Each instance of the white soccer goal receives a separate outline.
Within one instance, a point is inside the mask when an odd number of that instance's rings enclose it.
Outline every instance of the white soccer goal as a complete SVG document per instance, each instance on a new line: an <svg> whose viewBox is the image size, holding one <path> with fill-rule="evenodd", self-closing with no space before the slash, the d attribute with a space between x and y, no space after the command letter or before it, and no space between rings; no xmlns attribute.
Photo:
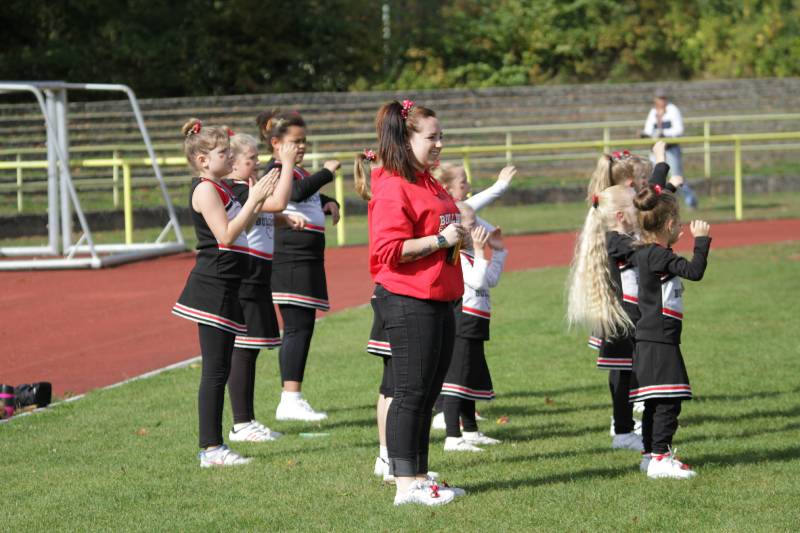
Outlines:
<svg viewBox="0 0 800 533"><path fill-rule="evenodd" d="M48 246L36 246L0 247L0 270L37 269L98 268L186 250L184 238L135 95L128 86L117 84L69 83L58 81L16 82L0 82L0 93L30 92L34 95L44 117L47 141ZM169 220L154 243L137 243L95 244L71 177L69 145L67 91L90 91L123 92L128 98L156 177L161 189ZM82 235L73 243L73 213L77 217ZM175 240L166 240L171 232ZM5 257L20 258L10 260Z"/></svg>

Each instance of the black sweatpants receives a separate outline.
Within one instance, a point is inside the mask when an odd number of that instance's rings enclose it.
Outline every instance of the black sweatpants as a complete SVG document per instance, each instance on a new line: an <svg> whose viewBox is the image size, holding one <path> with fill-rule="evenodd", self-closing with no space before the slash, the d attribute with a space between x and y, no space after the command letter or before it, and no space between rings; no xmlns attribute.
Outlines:
<svg viewBox="0 0 800 533"><path fill-rule="evenodd" d="M199 424L199 447L204 448L223 444L222 429L222 414L224 403L225 386L230 373L232 353L234 347L235 335L215 327L199 324L199 337L202 359L202 370L198 398Z"/></svg>
<svg viewBox="0 0 800 533"><path fill-rule="evenodd" d="M630 383L632 371L628 370L609 370L609 387L612 399L614 423L614 430L617 435L633 432L635 427L633 417L633 404L629 400Z"/></svg>
<svg viewBox="0 0 800 533"><path fill-rule="evenodd" d="M255 419L254 408L254 392L256 373L256 360L261 350L235 347L233 351L230 373L228 380L228 390L231 402L234 424L245 423Z"/></svg>
<svg viewBox="0 0 800 533"><path fill-rule="evenodd" d="M387 444L391 470L396 477L407 477L426 474L428 470L428 454L432 408L441 387L452 356L455 328L452 303L420 299L393 294L379 286L375 292L392 349L392 370L394 378L394 396L387 415Z"/></svg>
<svg viewBox="0 0 800 533"><path fill-rule="evenodd" d="M663 454L668 452L678 427L678 417L681 411L682 399L662 398L645 400L645 409L642 421L642 436L645 453Z"/></svg>
<svg viewBox="0 0 800 533"><path fill-rule="evenodd" d="M316 313L315 309L292 305L278 305L283 320L284 332L279 356L282 381L293 381L302 382L309 351L310 344L314 329Z"/></svg>
<svg viewBox="0 0 800 533"><path fill-rule="evenodd" d="M476 432L478 429L475 412L475 401L461 398L456 396L442 395L443 412L446 425L446 437L461 437L462 433L460 425L460 420L463 424L463 430L469 432Z"/></svg>

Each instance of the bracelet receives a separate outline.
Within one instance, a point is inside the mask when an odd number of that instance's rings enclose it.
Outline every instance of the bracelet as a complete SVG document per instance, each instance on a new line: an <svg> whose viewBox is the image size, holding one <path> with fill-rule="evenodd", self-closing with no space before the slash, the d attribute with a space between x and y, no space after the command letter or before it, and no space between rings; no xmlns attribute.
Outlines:
<svg viewBox="0 0 800 533"><path fill-rule="evenodd" d="M436 242L438 250L439 249L446 248L448 245L447 241L444 236L440 235L442 234L438 234L436 235L437 243Z"/></svg>

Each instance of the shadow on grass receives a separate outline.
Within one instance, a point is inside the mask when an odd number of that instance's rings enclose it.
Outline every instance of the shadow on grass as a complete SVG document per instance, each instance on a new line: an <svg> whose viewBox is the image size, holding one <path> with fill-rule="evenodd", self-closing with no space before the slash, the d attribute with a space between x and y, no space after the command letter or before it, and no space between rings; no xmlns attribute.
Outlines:
<svg viewBox="0 0 800 533"><path fill-rule="evenodd" d="M760 391L744 394L722 394L700 395L696 396L693 401L696 401L697 403L721 401L725 402L730 401L740 401L744 400L770 398L795 393L800 392L800 387L789 390L777 391Z"/></svg>
<svg viewBox="0 0 800 533"><path fill-rule="evenodd" d="M492 416L499 416L503 415L512 416L528 416L549 415L564 414L576 412L584 412L605 409L611 410L610 402L597 404L572 406L568 407L556 407L555 405L539 404L538 401L536 406L516 405L511 405L500 407L493 407ZM490 416L487 411L486 416Z"/></svg>
<svg viewBox="0 0 800 533"><path fill-rule="evenodd" d="M756 437L772 434L786 433L800 429L800 422L796 422L785 425L781 427L764 429L752 429L729 434L715 433L709 433L702 435L693 435L681 437L679 433L675 444L680 445L684 443L693 443L714 440L729 440Z"/></svg>
<svg viewBox="0 0 800 533"><path fill-rule="evenodd" d="M526 398L530 397L534 398L555 397L564 394L579 392L584 392L596 390L598 391L607 390L607 386L603 383L599 382L596 384L586 385L567 387L559 389L539 390L528 391L522 390L510 391L498 393L503 398Z"/></svg>
<svg viewBox="0 0 800 533"><path fill-rule="evenodd" d="M694 414L681 417L681 421L687 426L709 422L724 422L728 423L738 421L773 418L796 417L800 416L800 404L792 408L784 410L780 409L766 410L758 410L749 412L734 414Z"/></svg>

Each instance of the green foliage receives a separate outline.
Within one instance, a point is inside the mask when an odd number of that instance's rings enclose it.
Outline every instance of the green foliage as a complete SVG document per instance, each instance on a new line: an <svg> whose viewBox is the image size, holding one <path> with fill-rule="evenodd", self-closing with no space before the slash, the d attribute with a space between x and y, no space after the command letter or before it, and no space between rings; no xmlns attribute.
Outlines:
<svg viewBox="0 0 800 533"><path fill-rule="evenodd" d="M238 93L370 89L412 89L506 86L554 82L623 81L706 78L800 76L800 3L796 0L623 0L383 0L299 0L291 3L274 0L197 0L177 2L126 0L63 2L6 0L3 4L0 44L0 79L68 79L76 81L111 81L128 83L142 96L173 96ZM382 5L389 5L391 40L383 41Z"/></svg>

